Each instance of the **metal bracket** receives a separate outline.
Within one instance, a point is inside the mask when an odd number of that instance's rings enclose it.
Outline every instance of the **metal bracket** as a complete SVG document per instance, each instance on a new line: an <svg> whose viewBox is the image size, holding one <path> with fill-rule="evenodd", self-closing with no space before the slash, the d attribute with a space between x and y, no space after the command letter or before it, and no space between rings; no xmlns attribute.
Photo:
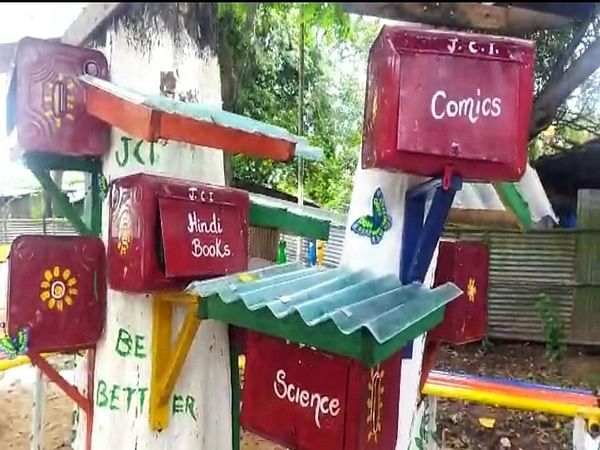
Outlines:
<svg viewBox="0 0 600 450"><path fill-rule="evenodd" d="M412 188L407 191L405 199L405 212L402 242L402 251L400 264L401 270L400 277L402 284L409 284L413 282L423 282L438 242L444 230L444 226L456 194L462 187L462 178L458 176L446 176L442 178L435 178ZM403 354L404 359L412 359L412 340L405 348ZM426 204L431 198L431 204L426 216L425 212Z"/></svg>
<svg viewBox="0 0 600 450"><path fill-rule="evenodd" d="M28 354L30 360L50 381L54 383L72 400L86 413L86 435L85 446L86 450L91 450L91 442L93 426L93 406L94 402L93 398L94 388L95 349L89 349L87 353L87 395L81 394L77 388L65 380L60 374L42 355L35 353Z"/></svg>
<svg viewBox="0 0 600 450"><path fill-rule="evenodd" d="M38 180L42 187L53 199L61 212L81 235L99 236L101 232L101 213L100 176L102 168L100 160L96 158L72 157L40 153L26 153L23 157L26 165ZM50 174L50 170L75 171L91 172L91 181L90 185L92 196L92 209L89 226L83 221L66 196L55 183Z"/></svg>
<svg viewBox="0 0 600 450"><path fill-rule="evenodd" d="M201 321L197 316L199 298L195 296L181 293L162 293L154 295L153 311L151 360L152 364L150 390L150 425L152 430L161 431L168 427L170 414L169 401L175 386L195 337ZM185 318L173 348L171 345L173 308L175 304L183 304L187 307Z"/></svg>

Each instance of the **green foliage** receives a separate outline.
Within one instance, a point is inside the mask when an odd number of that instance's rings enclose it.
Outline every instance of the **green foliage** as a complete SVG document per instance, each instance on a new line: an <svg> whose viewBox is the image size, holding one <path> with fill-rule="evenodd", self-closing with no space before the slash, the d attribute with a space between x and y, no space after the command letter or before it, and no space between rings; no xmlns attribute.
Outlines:
<svg viewBox="0 0 600 450"><path fill-rule="evenodd" d="M546 344L546 352L551 361L559 361L563 358L566 351L565 340L565 327L564 323L558 314L549 296L545 294L541 294L538 298L536 305L542 323L544 336Z"/></svg>
<svg viewBox="0 0 600 450"><path fill-rule="evenodd" d="M312 144L324 149L325 161L315 162L305 161L304 176L305 196L326 208L343 211L347 207L361 142L364 89L364 82L357 75L365 76L368 47L378 31L378 27L350 17L342 12L339 4L327 3L271 3L243 4L236 3L219 5L219 55L222 74L224 108L263 121L297 132L298 128L300 33L302 18L305 24L304 49L304 134ZM232 162L234 176L241 180L284 191L294 195L297 188L297 161L285 164L235 155Z"/></svg>
<svg viewBox="0 0 600 450"><path fill-rule="evenodd" d="M552 125L548 131L532 140L529 150L530 159L534 160L543 155L567 151L592 139L600 136L600 117L597 106L600 102L600 74L595 73L581 84L570 96L568 100L560 106L556 112ZM557 76L568 70L572 63L584 53L586 49L600 37L600 16L596 15L590 23L576 24L561 29L543 30L531 34L525 37L534 40L536 45L535 92L537 96L543 89L555 85ZM582 26L586 29L582 36L579 32ZM570 44L577 41L577 45Z"/></svg>
<svg viewBox="0 0 600 450"><path fill-rule="evenodd" d="M325 159L321 162L305 162L304 179L304 196L325 208L344 212L347 207L361 142L365 79L368 50L380 27L380 23L355 18L345 14L338 3L219 3L219 51L224 109L283 127L294 133L298 133L300 35L301 23L305 24L303 85L304 91L303 114L304 134L312 144L325 150ZM596 112L600 97L600 76L594 75L584 82L557 111L551 128L530 143L530 159L535 160L541 155L569 149L600 134L600 117ZM536 41L535 95L553 83L600 35L600 19L595 18L580 41L579 25L534 33L525 37ZM295 195L297 190L298 161L284 164L236 155L232 160L232 168L235 178ZM572 50L568 57L561 56L567 49ZM580 44L571 47L573 39Z"/></svg>

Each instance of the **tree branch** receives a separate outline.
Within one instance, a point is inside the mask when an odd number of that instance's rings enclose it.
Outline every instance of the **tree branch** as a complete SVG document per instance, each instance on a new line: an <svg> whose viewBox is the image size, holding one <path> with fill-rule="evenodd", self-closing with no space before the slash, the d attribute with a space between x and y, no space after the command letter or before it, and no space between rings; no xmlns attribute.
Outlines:
<svg viewBox="0 0 600 450"><path fill-rule="evenodd" d="M576 122L565 121L565 124L570 128L576 131L585 131L595 136L600 136L600 124L593 124L589 125Z"/></svg>
<svg viewBox="0 0 600 450"><path fill-rule="evenodd" d="M566 100L575 89L594 73L596 69L600 66L600 40L597 40L591 44L579 58L573 62L567 70L558 76L554 83L546 85L540 93L535 101L530 124L529 135L531 139L549 126L552 122L557 110Z"/></svg>
<svg viewBox="0 0 600 450"><path fill-rule="evenodd" d="M589 26L594 21L594 16L592 15L584 22L580 26L575 32L573 37L558 58L554 65L550 75L543 88L542 91L548 86L554 83L557 78L564 72L565 67L574 54L588 30Z"/></svg>

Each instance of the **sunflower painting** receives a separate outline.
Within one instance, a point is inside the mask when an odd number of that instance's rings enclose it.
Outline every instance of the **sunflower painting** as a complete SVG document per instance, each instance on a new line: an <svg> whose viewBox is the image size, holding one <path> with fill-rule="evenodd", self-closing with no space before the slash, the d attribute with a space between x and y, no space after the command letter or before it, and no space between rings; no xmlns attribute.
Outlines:
<svg viewBox="0 0 600 450"><path fill-rule="evenodd" d="M40 295L41 301L46 302L49 310L56 309L63 312L64 305L71 306L78 293L76 277L72 275L71 270L67 268L62 269L58 266L54 266L51 270L49 269L44 272L43 279L40 285L41 290Z"/></svg>

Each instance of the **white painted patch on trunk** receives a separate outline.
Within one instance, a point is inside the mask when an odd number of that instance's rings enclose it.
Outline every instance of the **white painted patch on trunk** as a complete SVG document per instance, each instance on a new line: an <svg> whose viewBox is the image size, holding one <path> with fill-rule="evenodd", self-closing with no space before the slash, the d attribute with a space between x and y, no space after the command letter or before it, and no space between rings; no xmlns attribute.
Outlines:
<svg viewBox="0 0 600 450"><path fill-rule="evenodd" d="M355 175L341 261L341 266L355 270L367 269L378 275L390 274L400 276L400 257L402 249L402 238L405 209L405 194L410 187L423 182L423 178L400 173L394 173L376 169L362 170L360 160ZM412 359L402 361L398 434L396 449L406 450L411 439L411 429L418 405L419 396L418 389L421 371L425 336L423 335L414 340L413 355ZM373 194L378 187L382 189L388 212L392 218L392 228L384 234L382 241L376 245L372 245L369 238L354 233L351 229L352 223L362 215L372 215L372 202ZM425 286L431 286L437 258L437 247L424 282Z"/></svg>
<svg viewBox="0 0 600 450"><path fill-rule="evenodd" d="M596 450L600 449L600 436L593 437L589 432L585 419L581 417L574 417L573 436L573 450Z"/></svg>
<svg viewBox="0 0 600 450"><path fill-rule="evenodd" d="M165 449L205 449L226 450L231 448L231 400L229 346L226 325L212 321L202 322L174 391L179 397L175 406L172 398L168 408L172 411L169 427L160 433L151 431L149 424L149 410L151 361L152 297L145 295L130 295L108 289L106 329L96 351L94 426L92 444L92 450L117 449L154 450ZM172 71L178 76L176 93L190 94L199 102L221 107L220 73L216 56L208 54L198 57L193 43L187 35L181 33L176 47L164 24L155 28L151 51L145 54L129 44L137 39L128 31L120 28L108 31L106 48L102 49L109 60L112 81L147 94L159 94L160 72ZM141 150L143 164L133 158L132 151L137 139L132 139L128 163L123 164L122 133L114 129L112 147L104 162L104 173L108 180L138 172L152 173L224 185L223 152L171 142L165 145L155 143L156 161L150 165L147 148ZM83 449L85 432L84 416L81 412L74 449ZM106 201L103 206L103 231L105 243L108 230L109 205ZM184 311L180 309L175 314L172 343L182 322ZM128 332L133 342L131 356L122 356L129 347L117 338L126 336ZM78 367L80 387L84 378L84 371ZM134 356L136 339L138 343L137 354L145 357ZM117 161L118 151L122 157Z"/></svg>

